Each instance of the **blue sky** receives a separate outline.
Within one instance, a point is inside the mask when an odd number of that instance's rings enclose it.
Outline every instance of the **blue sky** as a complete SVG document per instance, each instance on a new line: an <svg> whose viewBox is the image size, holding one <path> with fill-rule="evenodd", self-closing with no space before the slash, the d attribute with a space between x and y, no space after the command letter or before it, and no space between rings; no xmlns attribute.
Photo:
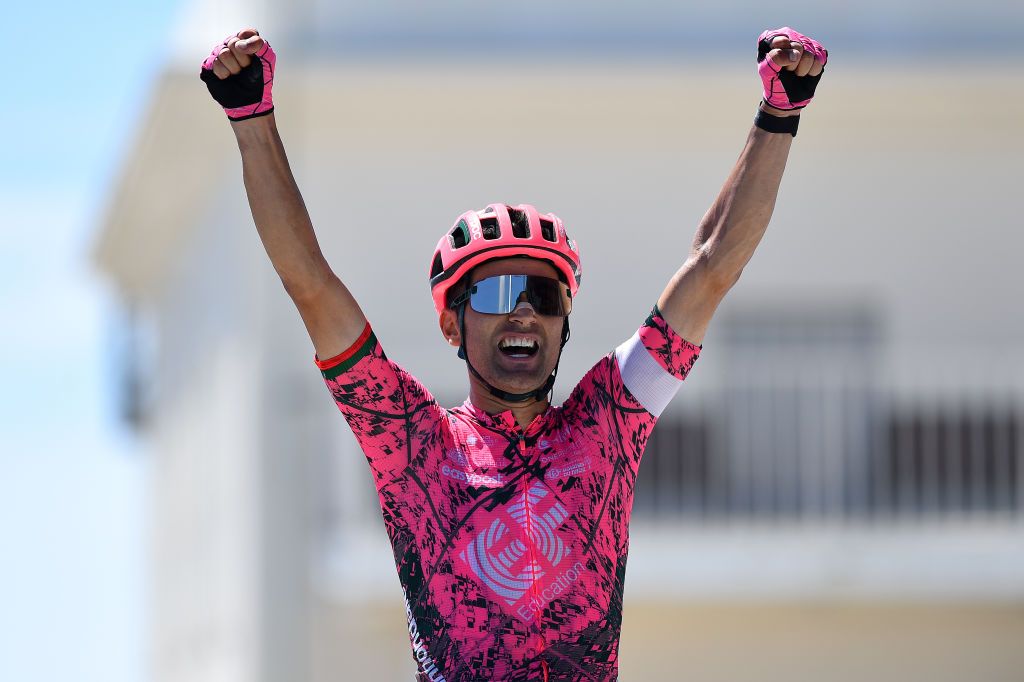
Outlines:
<svg viewBox="0 0 1024 682"><path fill-rule="evenodd" d="M120 163L140 122L154 75L164 60L160 45L172 32L180 0L74 3L19 3L6 17L5 49L16 56L4 78L0 125L5 137L0 144L0 300L4 323L0 343L0 421L0 680L134 682L144 677L146 459L117 422L111 390L115 307L110 288L91 268L88 254Z"/></svg>

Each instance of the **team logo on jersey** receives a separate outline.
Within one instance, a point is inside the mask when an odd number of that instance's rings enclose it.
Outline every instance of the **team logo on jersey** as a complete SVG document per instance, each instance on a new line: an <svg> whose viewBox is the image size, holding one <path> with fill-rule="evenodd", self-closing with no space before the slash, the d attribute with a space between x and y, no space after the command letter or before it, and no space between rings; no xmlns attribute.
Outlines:
<svg viewBox="0 0 1024 682"><path fill-rule="evenodd" d="M490 523L470 539L459 555L481 581L491 589L523 619L529 621L550 601L578 579L583 569L581 561L571 565L561 565L568 555L568 548L556 530L569 517L565 507L557 501L544 484L537 480L526 493L515 501L494 510Z"/></svg>

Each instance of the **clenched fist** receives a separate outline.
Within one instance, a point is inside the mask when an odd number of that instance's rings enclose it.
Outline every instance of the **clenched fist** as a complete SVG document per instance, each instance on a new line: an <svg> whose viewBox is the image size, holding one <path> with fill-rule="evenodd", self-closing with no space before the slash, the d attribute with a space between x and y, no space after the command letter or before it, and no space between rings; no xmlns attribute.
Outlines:
<svg viewBox="0 0 1024 682"><path fill-rule="evenodd" d="M215 47L202 65L200 77L206 84L212 96L224 109L230 120L239 121L268 114L273 111L272 90L276 60L276 55L266 40L254 29L249 28L227 38Z"/></svg>
<svg viewBox="0 0 1024 682"><path fill-rule="evenodd" d="M820 43L786 26L779 29L765 31L758 37L758 70L764 86L764 100L766 104L781 110L793 110L805 107L811 100L828 58L828 52Z"/></svg>

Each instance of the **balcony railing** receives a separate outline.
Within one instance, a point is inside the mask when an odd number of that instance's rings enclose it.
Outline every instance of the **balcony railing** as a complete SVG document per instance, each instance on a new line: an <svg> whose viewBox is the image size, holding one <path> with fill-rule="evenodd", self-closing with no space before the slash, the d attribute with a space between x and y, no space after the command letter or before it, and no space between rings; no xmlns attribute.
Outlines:
<svg viewBox="0 0 1024 682"><path fill-rule="evenodd" d="M732 518L771 521L873 521L1024 516L1021 481L1024 476L1024 423L1018 401L1009 398L942 407L931 405L910 406L870 392L761 388L732 389L711 397L699 412L665 415L655 429L640 467L634 511L636 517L714 521Z"/></svg>

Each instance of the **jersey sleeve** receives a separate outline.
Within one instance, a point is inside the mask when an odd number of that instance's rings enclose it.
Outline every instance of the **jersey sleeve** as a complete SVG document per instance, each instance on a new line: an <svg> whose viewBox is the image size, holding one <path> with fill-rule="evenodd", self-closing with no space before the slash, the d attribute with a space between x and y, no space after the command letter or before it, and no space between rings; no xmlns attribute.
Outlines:
<svg viewBox="0 0 1024 682"><path fill-rule="evenodd" d="M688 342L676 333L662 316L656 305L647 320L631 338L616 348L614 355L624 385L635 399L657 418L679 389L699 356L701 347Z"/></svg>
<svg viewBox="0 0 1024 682"><path fill-rule="evenodd" d="M667 323L656 306L650 316L632 337L596 363L584 376L573 390L563 407L568 419L586 428L605 444L604 452L613 460L621 458L636 470L652 429L662 411L678 390L699 355L701 348L682 339Z"/></svg>
<svg viewBox="0 0 1024 682"><path fill-rule="evenodd" d="M356 437L368 461L378 490L435 447L439 438L443 411L429 392L416 378L387 358L368 323L358 340L347 350L327 360L314 359L334 400Z"/></svg>

